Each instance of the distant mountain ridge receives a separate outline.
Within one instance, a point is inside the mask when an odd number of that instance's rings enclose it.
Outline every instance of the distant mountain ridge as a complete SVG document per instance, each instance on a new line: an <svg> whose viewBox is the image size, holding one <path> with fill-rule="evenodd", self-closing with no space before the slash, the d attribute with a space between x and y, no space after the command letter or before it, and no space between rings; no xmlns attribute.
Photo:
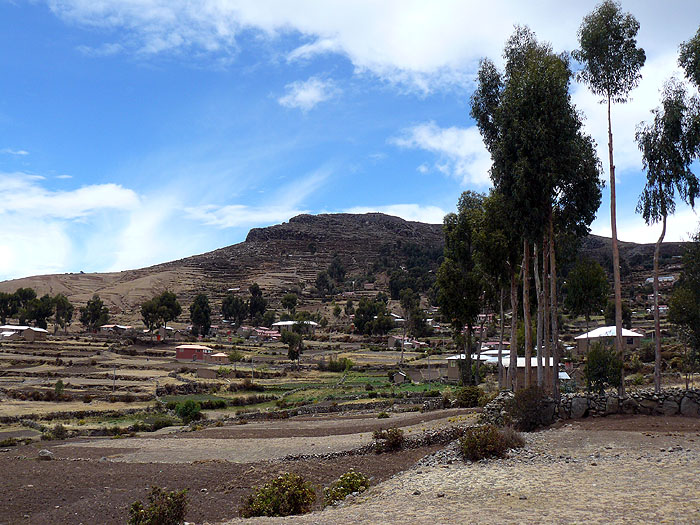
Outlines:
<svg viewBox="0 0 700 525"><path fill-rule="evenodd" d="M258 282L268 296L278 297L289 289L307 289L313 286L318 273L326 268L336 254L342 261L350 277L365 275L382 259L400 263L408 245L429 251L441 250L444 243L442 225L414 222L379 213L363 214L337 214L299 215L284 223L264 228L252 228L243 242L202 254L141 269L107 273L63 274L30 277L0 282L0 291L12 292L19 287L33 287L39 295L63 293L76 305L84 304L94 293L100 294L117 321L136 321L139 317L139 307L142 302L165 289L175 292L186 308L197 293L205 293L216 306L229 288L246 289L252 282ZM621 257L629 266L628 276L643 275L651 264L654 245L620 242ZM610 239L591 235L582 241L581 251L605 264L611 252ZM662 260L669 266L683 250L683 243L663 243Z"/></svg>

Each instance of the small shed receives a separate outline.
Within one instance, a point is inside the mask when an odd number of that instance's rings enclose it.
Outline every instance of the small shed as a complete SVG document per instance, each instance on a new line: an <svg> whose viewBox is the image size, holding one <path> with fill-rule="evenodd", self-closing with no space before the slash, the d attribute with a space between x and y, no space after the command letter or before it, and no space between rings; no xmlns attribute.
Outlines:
<svg viewBox="0 0 700 525"><path fill-rule="evenodd" d="M402 371L396 371L392 376L392 383L395 384L399 385L410 381L410 380L407 375L407 374Z"/></svg>

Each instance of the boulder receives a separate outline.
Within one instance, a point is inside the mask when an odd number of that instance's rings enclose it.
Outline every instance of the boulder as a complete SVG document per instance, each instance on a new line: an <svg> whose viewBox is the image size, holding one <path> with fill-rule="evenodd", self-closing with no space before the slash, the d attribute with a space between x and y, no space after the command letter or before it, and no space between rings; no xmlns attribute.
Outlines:
<svg viewBox="0 0 700 525"><path fill-rule="evenodd" d="M621 412L627 414L633 414L638 411L639 405L637 401L630 397L629 397L621 401L620 406Z"/></svg>
<svg viewBox="0 0 700 525"><path fill-rule="evenodd" d="M654 414L658 410L659 406L659 402L652 399L643 399L639 404L639 408L640 412L649 415Z"/></svg>
<svg viewBox="0 0 700 525"><path fill-rule="evenodd" d="M620 405L618 397L608 397L606 403L605 411L605 415L615 414L620 411Z"/></svg>
<svg viewBox="0 0 700 525"><path fill-rule="evenodd" d="M684 397L681 402L680 407L680 413L685 416L700 417L700 404L694 400L688 397Z"/></svg>
<svg viewBox="0 0 700 525"><path fill-rule="evenodd" d="M679 407L678 403L670 399L666 399L660 406L659 408L662 413L667 416L674 415L679 412Z"/></svg>
<svg viewBox="0 0 700 525"><path fill-rule="evenodd" d="M572 399L571 404L570 417L574 419L582 418L587 415L588 409L588 399L583 397L576 397Z"/></svg>
<svg viewBox="0 0 700 525"><path fill-rule="evenodd" d="M52 452L46 449L43 449L39 451L39 459L44 460L52 460L54 455Z"/></svg>

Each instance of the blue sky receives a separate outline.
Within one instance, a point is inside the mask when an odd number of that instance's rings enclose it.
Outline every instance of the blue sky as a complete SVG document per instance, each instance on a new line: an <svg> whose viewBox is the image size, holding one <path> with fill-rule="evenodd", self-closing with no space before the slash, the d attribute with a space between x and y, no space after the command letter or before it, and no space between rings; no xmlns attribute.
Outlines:
<svg viewBox="0 0 700 525"><path fill-rule="evenodd" d="M523 2L410 1L348 2L129 0L0 1L0 181L4 189L0 210L0 279L43 273L123 270L175 259L242 241L250 227L273 225L300 213L385 211L412 220L439 222L445 213L453 210L461 190L487 191L489 159L469 114L468 102L479 57L498 59L515 23L526 24L559 51L575 49L577 27L595 3ZM644 76L630 103L613 109L618 185L618 227L621 240L654 242L659 228L647 228L633 210L644 182L639 154L633 140L635 126L658 104L658 92L665 79L676 72L677 47L697 31L700 3L678 1L658 11L658 2L625 2L642 24L638 42L648 52ZM584 86L572 84L573 101L587 115L586 127L598 142L602 164L607 167L605 110ZM668 240L685 239L699 219L683 205L669 221ZM609 235L608 190L592 230Z"/></svg>

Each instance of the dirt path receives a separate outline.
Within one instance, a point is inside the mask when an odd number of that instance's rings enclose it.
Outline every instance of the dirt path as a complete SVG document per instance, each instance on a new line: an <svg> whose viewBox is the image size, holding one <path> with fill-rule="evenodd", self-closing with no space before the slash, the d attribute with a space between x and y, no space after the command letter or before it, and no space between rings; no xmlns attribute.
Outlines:
<svg viewBox="0 0 700 525"><path fill-rule="evenodd" d="M696 477L700 469L700 421L675 418L662 422L657 418L615 419L585 421L530 435L528 448L506 459L473 463L456 462L450 454L427 460L381 484L349 504L300 517L246 520L233 520L226 523L284 523L315 524L386 523L582 523L700 523L700 494Z"/></svg>

